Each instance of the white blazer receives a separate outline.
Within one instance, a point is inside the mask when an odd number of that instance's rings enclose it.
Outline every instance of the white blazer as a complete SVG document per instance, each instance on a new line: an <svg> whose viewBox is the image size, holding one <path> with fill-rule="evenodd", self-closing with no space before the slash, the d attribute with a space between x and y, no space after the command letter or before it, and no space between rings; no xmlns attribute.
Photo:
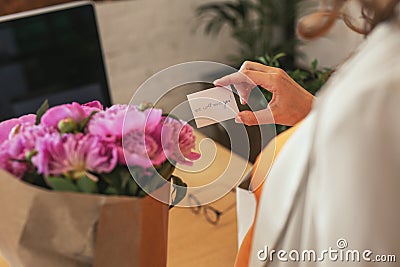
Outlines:
<svg viewBox="0 0 400 267"><path fill-rule="evenodd" d="M323 90L317 100L311 113L284 146L271 169L264 186L255 223L255 230L250 259L250 266L288 266L317 266L400 266L400 86L400 23L395 21L377 27L349 61L340 68ZM274 249L273 261L265 260L266 245L269 253ZM398 263L382 263L377 260L393 260L394 254ZM316 254L317 262L313 261L312 249ZM352 262L357 259L357 253L360 257L360 262ZM307 260L302 260L303 254Z"/></svg>

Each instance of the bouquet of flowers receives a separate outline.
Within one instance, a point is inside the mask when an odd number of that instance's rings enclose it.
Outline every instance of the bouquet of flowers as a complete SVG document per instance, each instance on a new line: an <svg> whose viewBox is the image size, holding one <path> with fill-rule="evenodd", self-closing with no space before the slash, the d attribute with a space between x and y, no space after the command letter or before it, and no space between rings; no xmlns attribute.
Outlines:
<svg viewBox="0 0 400 267"><path fill-rule="evenodd" d="M76 103L61 105L49 108L47 100L39 109L36 115L27 115L0 123L0 167L17 178L28 183L51 190L75 192L112 196L129 196L141 199L164 186L156 179L151 179L155 175L160 175L177 186L173 205L180 201L186 194L185 188L186 184L179 178L172 175L176 163L190 165L192 161L198 159L201 155L193 151L195 147L195 139L192 128L185 122L163 114L161 110L148 105L135 106L129 105L117 105L104 109L100 102L94 101L83 105ZM93 230L94 240L104 239L99 234L99 229L108 229L102 222L102 208L98 208L99 203L108 202L103 198L96 197L96 210L91 227L99 227ZM94 251L79 256L85 264L92 263ZM33 200L46 193L29 188ZM32 260L33 251L31 248L29 261L21 266L40 266ZM19 232L26 232L26 226L34 222L25 216L26 222ZM31 229L28 243L39 241ZM48 216L42 208L40 217ZM59 198L61 194L53 193L52 197ZM39 261L41 266L46 266L45 261ZM93 244L93 250L98 248L99 244ZM154 200L145 200L154 202L149 206L156 206ZM54 241L56 234L48 237ZM68 209L80 209L66 205ZM4 226L6 222L2 221L0 227ZM81 231L89 231L83 226ZM112 264L120 264L111 259ZM34 212L32 206L28 213ZM48 267L55 262L49 261ZM67 197L63 198L67 204ZM59 265L61 259L57 259ZM117 251L116 257L120 256Z"/></svg>
<svg viewBox="0 0 400 267"><path fill-rule="evenodd" d="M49 109L47 102L39 109L37 115L27 115L0 123L0 167L17 177L29 183L60 191L71 191L89 193L96 193L112 195L145 196L145 191L136 184L129 171L128 166L137 175L136 179L145 179L153 174L153 165L168 180L171 176L175 163L192 164L192 160L198 159L200 155L192 151L195 147L195 139L191 127L184 122L171 117L163 116L162 111L145 105L141 106L115 105L105 110L98 100L82 105L75 103L57 106ZM157 185L148 185L154 188L146 188L147 192L157 190ZM179 178L174 177L177 183L184 184ZM125 120L126 125L123 127L125 115L130 119ZM166 136L161 138L162 129Z"/></svg>

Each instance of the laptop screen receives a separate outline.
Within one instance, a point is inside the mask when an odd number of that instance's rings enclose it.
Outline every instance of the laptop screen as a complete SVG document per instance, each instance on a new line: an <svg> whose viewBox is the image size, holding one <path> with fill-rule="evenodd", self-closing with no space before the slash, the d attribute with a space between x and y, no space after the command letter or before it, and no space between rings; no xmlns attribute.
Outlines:
<svg viewBox="0 0 400 267"><path fill-rule="evenodd" d="M110 100L106 75L95 15L93 6L89 4L82 5L31 15L21 16L0 22L0 120L28 113L34 113L44 100L48 100L51 106L75 101L81 103L88 102L94 100L99 100L106 106L110 105Z"/></svg>

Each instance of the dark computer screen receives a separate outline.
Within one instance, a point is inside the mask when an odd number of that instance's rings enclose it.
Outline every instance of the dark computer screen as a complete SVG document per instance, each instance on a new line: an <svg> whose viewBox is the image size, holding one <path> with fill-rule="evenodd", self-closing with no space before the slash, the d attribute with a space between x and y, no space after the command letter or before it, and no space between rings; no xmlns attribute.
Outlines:
<svg viewBox="0 0 400 267"><path fill-rule="evenodd" d="M86 5L0 22L0 120L28 113L34 113L44 100L48 99L51 106L74 101L82 103L98 99L106 106L110 105L107 81L95 15L92 4Z"/></svg>

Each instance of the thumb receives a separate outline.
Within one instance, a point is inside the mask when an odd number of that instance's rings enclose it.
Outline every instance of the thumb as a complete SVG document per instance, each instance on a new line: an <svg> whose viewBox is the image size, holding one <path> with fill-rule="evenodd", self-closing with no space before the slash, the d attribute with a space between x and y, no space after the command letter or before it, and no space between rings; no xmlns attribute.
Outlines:
<svg viewBox="0 0 400 267"><path fill-rule="evenodd" d="M242 123L246 125L251 126L263 124L273 124L275 123L271 110L267 108L268 109L265 109L253 112L251 111L243 111L239 113L238 114L235 119L235 122L240 123Z"/></svg>

